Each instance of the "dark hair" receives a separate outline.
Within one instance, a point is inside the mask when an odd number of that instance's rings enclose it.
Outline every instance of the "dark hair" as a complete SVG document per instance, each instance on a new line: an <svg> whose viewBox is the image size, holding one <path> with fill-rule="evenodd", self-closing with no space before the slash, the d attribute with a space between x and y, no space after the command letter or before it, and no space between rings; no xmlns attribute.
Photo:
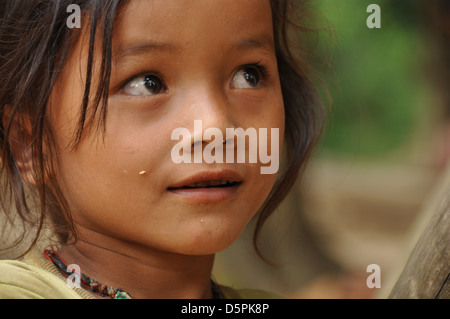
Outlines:
<svg viewBox="0 0 450 319"><path fill-rule="evenodd" d="M15 211L23 221L37 223L37 232L29 248L36 244L46 219L50 219L60 242L64 243L71 239L78 239L67 203L56 180L46 180L53 170L54 146L53 132L46 115L50 94L70 52L79 39L81 32L76 29L69 29L66 25L68 14L65 9L71 4L79 4L85 20L89 25L89 51L85 87L77 129L74 135L72 147L76 148L86 127L96 124L101 128L107 114L107 101L111 68L111 48L114 18L123 0L1 0L0 5L0 116L0 140L3 186L0 197L4 211L8 217ZM320 136L323 117L323 108L317 93L309 78L308 64L296 45L297 41L291 36L300 34L307 29L301 27L302 17L295 15L304 10L305 1L271 0L276 51L286 115L285 125L286 151L285 165L270 194L259 211L254 238L254 243L257 250L257 238L263 224L291 189ZM97 39L102 39L101 51L102 55L98 87L92 88L94 43ZM27 185L21 173L22 161L30 156L35 187ZM27 194L27 187L33 192L39 208L33 207ZM26 141L28 149L18 149L17 141ZM92 122L97 114L101 120L97 123ZM95 92L93 101L88 98Z"/></svg>

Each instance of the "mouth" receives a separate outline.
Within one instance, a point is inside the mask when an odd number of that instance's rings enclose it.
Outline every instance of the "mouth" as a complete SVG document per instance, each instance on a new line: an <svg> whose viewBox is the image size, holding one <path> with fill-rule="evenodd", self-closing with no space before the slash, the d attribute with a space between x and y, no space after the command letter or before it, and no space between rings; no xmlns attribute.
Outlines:
<svg viewBox="0 0 450 319"><path fill-rule="evenodd" d="M210 203L224 201L232 198L243 183L243 179L238 174L233 171L227 170L222 170L220 171L204 171L192 176L169 187L168 186L168 191L184 199L188 199L190 203L196 202L203 203Z"/></svg>
<svg viewBox="0 0 450 319"><path fill-rule="evenodd" d="M235 181L219 180L213 180L209 181L197 182L180 187L171 187L167 188L170 190L179 189L189 189L208 188L224 188L233 187L238 185L242 183L240 182Z"/></svg>

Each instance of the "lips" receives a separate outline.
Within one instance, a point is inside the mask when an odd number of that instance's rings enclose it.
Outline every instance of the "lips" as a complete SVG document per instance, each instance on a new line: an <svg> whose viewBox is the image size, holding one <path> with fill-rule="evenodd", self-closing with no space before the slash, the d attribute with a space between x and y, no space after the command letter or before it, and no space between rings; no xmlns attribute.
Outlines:
<svg viewBox="0 0 450 319"><path fill-rule="evenodd" d="M203 188L207 188L230 187L235 186L238 184L242 183L242 179L239 174L233 171L229 170L222 170L220 171L206 171L198 173L179 182L178 182L167 189L180 189Z"/></svg>
<svg viewBox="0 0 450 319"><path fill-rule="evenodd" d="M181 188L202 188L221 187L230 187L234 186L234 185L239 182L230 181L214 180L213 181L209 181L193 183L184 186Z"/></svg>
<svg viewBox="0 0 450 319"><path fill-rule="evenodd" d="M168 188L168 191L176 196L176 198L187 200L189 204L196 203L218 203L230 200L238 194L238 190L243 182L243 179L236 172L229 170L222 170L220 171L207 171L201 172L176 183Z"/></svg>

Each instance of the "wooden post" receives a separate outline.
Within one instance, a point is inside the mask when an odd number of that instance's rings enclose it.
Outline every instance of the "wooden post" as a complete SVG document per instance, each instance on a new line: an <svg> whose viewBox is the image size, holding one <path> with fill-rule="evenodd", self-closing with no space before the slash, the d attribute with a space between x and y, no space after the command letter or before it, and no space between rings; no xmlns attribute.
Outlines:
<svg viewBox="0 0 450 319"><path fill-rule="evenodd" d="M397 299L409 299L413 298L424 299L436 298L441 299L450 299L450 281L449 277L450 271L450 174L446 174L442 188L440 189L438 199L435 204L430 207L431 211L424 214L429 213L430 218L426 218L426 224L415 246L410 255L408 260L390 294L388 298Z"/></svg>

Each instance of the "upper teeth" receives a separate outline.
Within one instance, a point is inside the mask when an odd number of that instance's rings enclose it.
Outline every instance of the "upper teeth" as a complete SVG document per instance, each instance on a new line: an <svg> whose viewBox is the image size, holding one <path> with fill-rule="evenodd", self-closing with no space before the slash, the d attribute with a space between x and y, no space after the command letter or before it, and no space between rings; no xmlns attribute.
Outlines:
<svg viewBox="0 0 450 319"><path fill-rule="evenodd" d="M206 181L204 182L199 182L186 185L186 187L203 187L216 186L225 185L230 182L226 181Z"/></svg>

